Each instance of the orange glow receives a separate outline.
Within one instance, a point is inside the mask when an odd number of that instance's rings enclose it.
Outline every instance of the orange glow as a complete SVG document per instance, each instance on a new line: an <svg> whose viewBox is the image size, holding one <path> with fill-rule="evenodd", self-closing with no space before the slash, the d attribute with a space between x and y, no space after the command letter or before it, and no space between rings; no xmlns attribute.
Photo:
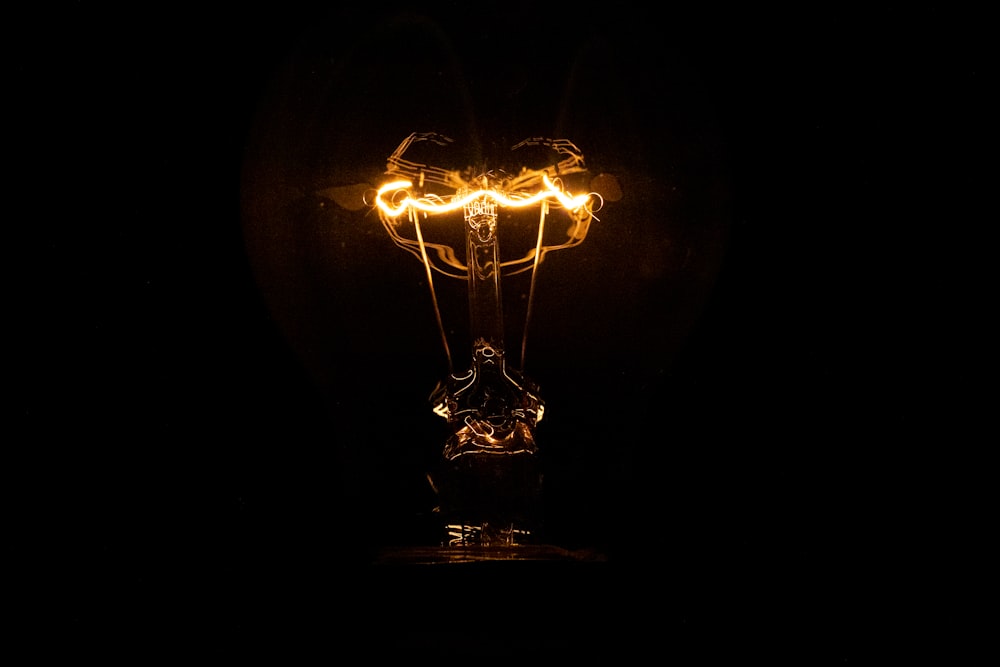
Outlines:
<svg viewBox="0 0 1000 667"><path fill-rule="evenodd" d="M549 167L538 169L522 168L517 175L494 178L492 173L474 176L405 159L404 155L415 143L428 142L441 146L448 146L452 140L436 133L415 133L406 138L388 160L386 176L393 179L377 189L373 200L366 197L366 203L377 211L379 219L394 244L415 256L431 270L456 279L467 280L467 266L456 250L448 244L424 239L420 230L421 220L433 215L463 212L467 226L475 218L489 218L495 225L500 208L525 209L534 205L539 206L538 243L522 251L516 250L498 264L505 277L536 269L549 252L575 247L583 242L597 211L603 206L606 197L596 192L575 195L565 189L562 177L586 172L582 154L570 141L539 138L526 139L513 147L540 146L553 150L562 159ZM548 216L553 209L562 209L569 218L564 240L546 243L542 238ZM432 191L438 188L449 194L438 194Z"/></svg>
<svg viewBox="0 0 1000 667"><path fill-rule="evenodd" d="M557 187L546 174L542 174L543 189L530 194L519 192L508 195L493 189L483 189L455 195L449 201L436 195L414 197L408 192L413 182L405 180L394 181L384 185L377 191L375 203L383 213L392 218L396 218L411 209L429 214L446 213L460 209L472 202L486 198L490 198L502 207L520 208L530 206L544 200L554 199L571 211L585 210L592 197L588 194L573 196L566 193ZM383 198L387 194L391 194L392 204ZM396 199L399 194L403 195L401 199Z"/></svg>

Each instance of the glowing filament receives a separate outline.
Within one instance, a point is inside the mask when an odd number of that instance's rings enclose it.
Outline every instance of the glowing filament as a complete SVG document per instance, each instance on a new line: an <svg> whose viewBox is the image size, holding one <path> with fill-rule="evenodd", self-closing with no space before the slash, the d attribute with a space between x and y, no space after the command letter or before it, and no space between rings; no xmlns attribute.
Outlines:
<svg viewBox="0 0 1000 667"><path fill-rule="evenodd" d="M561 177L586 172L581 152L570 141L531 137L513 146L512 151L529 145L550 149L563 158L545 169L522 168L517 175L497 182L484 174L470 178L462 173L405 159L404 155L415 143L428 142L441 146L448 146L453 140L435 133L413 133L402 142L388 160L386 174L396 179L381 186L375 193L374 202L365 199L378 213L379 220L394 244L415 256L431 270L452 278L468 280L468 266L449 244L422 239L418 227L418 217L464 210L467 231L473 231L484 243L495 231L498 210L504 207L523 208L538 204L541 212L538 243L519 256L509 256L497 263L504 277L535 270L549 252L575 247L583 242L597 211L603 206L604 199L596 192L575 196L563 190L562 178L548 177L553 172ZM542 239L545 220L551 208L563 208L571 224L563 242L546 245ZM443 195L427 191L434 186L441 186L452 193ZM409 232L415 232L418 238L413 238Z"/></svg>
<svg viewBox="0 0 1000 667"><path fill-rule="evenodd" d="M527 207L542 201L554 199L567 209L574 212L586 207L590 200L590 194L571 196L560 189L543 173L542 178L544 189L532 194L519 193L510 195L491 189L481 189L456 195L448 201L438 196L412 197L408 191L413 182L406 180L393 181L384 185L377 191L375 203L384 214L392 218L398 217L408 210L415 210L430 214L446 213L470 206L479 206L486 197L503 207L518 208ZM406 194L400 199L390 202L383 198L388 193L392 193L394 197L401 192Z"/></svg>

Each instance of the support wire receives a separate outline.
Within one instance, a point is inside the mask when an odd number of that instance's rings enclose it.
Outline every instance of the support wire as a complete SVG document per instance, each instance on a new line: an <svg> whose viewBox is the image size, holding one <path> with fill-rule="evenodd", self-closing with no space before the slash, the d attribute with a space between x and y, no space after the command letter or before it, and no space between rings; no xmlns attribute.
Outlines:
<svg viewBox="0 0 1000 667"><path fill-rule="evenodd" d="M530 318L532 313L538 268L542 252L542 246L544 234L544 225L546 216L548 212L548 201L542 201L540 208L540 214L538 234L534 255L529 290L528 302L527 307L522 338L520 365L523 373L525 366L525 357Z"/></svg>
<svg viewBox="0 0 1000 667"><path fill-rule="evenodd" d="M453 364L447 337L439 307L435 290L433 285L432 268L428 257L419 222L419 213L415 210L411 208L410 213L411 219L415 226L416 234L420 249L422 259L425 269L433 306L447 361L449 375L453 373Z"/></svg>

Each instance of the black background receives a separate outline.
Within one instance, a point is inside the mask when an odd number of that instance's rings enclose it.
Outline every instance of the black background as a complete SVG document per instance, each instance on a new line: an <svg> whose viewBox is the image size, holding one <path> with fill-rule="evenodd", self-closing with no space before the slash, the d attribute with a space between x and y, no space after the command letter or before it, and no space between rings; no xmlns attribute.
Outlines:
<svg viewBox="0 0 1000 667"><path fill-rule="evenodd" d="M929 6L890 10L629 7L531 9L453 5L417 12L292 2L241 10L178 8L121 12L77 2L52 16L25 15L13 62L10 137L16 164L13 263L17 447L38 459L39 481L29 495L51 512L37 524L47 538L55 638L104 648L210 639L213 650L243 652L294 640L335 654L348 648L465 654L626 655L653 647L668 659L699 661L721 655L832 663L874 656L866 640L892 635L906 601L923 597L907 585L931 533L952 523L943 500L949 451L962 438L964 301L972 277L951 261L968 253L982 177L974 169L985 97L979 19ZM548 83L562 90L578 46L596 43L608 53L608 87L629 100L581 100L580 128L602 124L629 130L621 143L595 132L588 155L621 179L626 196L640 192L658 202L667 186L684 192L668 202L681 218L658 255L643 255L654 241L604 231L613 251L579 255L594 273L568 295L558 335L537 345L550 413L538 436L548 444L549 516L554 543L601 553L605 562L434 570L371 566L380 549L426 539L423 467L439 428L422 402L439 377L431 312L421 293L399 307L418 324L392 338L388 319L366 332L353 316L323 314L324 306L359 307L373 279L372 301L408 283L371 267L333 271L354 290L302 293L293 307L247 245L245 170L282 94L304 84L302 62L363 70L352 83L362 129L387 126L362 156L377 167L409 130L409 112L429 123L448 109L388 99L365 88L365 75L386 73L406 49L364 47L364 35L384 36L386 24L435 26L457 46L454 80L465 84L481 141L549 130L563 97L546 98ZM315 190L347 182L353 166L346 159L325 184L315 163L285 181L297 227L325 224ZM659 270L650 286L629 282L629 272L686 258L685 269ZM387 264L419 275L419 265L401 253ZM608 275L629 286L618 302L607 291ZM628 107L633 125L606 119ZM609 204L601 222L613 226L616 208ZM391 357L412 342L416 356Z"/></svg>

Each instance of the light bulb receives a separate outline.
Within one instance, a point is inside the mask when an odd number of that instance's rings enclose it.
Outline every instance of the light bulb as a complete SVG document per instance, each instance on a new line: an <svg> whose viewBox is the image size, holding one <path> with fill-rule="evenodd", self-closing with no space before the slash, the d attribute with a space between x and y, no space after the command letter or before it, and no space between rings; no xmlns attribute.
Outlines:
<svg viewBox="0 0 1000 667"><path fill-rule="evenodd" d="M433 544L457 531L465 542L476 542L474 527L485 522L434 514L447 485L438 475L440 461L470 462L467 450L537 452L545 475L542 532L557 541L599 542L626 518L627 481L612 476L637 461L649 461L671 450L644 437L652 423L666 439L665 380L707 301L726 247L728 194L720 144L703 96L684 77L656 76L634 87L627 72L585 45L553 53L539 69L519 55L510 75L518 84L496 88L501 69L462 68L458 48L428 23L396 16L381 25L363 27L349 44L319 38L292 54L268 91L249 141L243 179L245 239L253 270L272 318L318 387L330 416L326 441L337 454L337 491L356 512L352 525L360 540L399 544L417 533ZM500 540L524 542L540 538L531 528L508 524ZM527 466L510 474L533 478L537 471ZM421 49L409 48L420 35Z"/></svg>

